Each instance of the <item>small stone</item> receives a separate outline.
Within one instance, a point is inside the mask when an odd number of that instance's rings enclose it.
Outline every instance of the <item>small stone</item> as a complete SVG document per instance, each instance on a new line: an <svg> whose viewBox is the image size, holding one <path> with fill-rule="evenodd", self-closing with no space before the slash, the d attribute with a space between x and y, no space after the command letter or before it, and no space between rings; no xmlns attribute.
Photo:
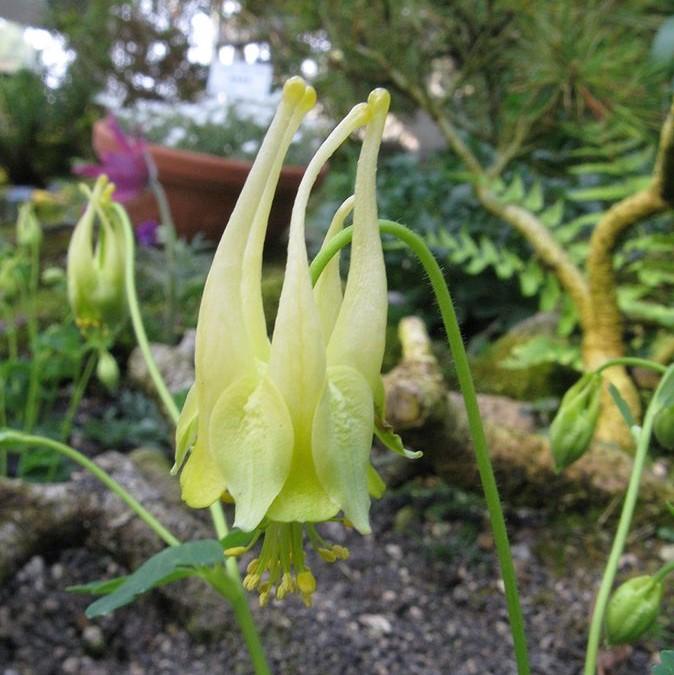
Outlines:
<svg viewBox="0 0 674 675"><path fill-rule="evenodd" d="M488 532L481 532L477 538L477 544L480 549L484 551L488 551L492 550L494 546L494 542L492 534Z"/></svg>
<svg viewBox="0 0 674 675"><path fill-rule="evenodd" d="M62 672L68 675L76 675L79 671L80 662L77 657L71 656L64 660L61 665Z"/></svg>
<svg viewBox="0 0 674 675"><path fill-rule="evenodd" d="M663 545L659 550L658 555L663 562L669 562L674 560L674 544Z"/></svg>
<svg viewBox="0 0 674 675"><path fill-rule="evenodd" d="M392 630L392 626L390 622L385 616L377 614L364 614L359 616L358 620L367 630L374 639L390 633Z"/></svg>
<svg viewBox="0 0 674 675"><path fill-rule="evenodd" d="M417 606L411 606L408 611L410 618L416 621L421 621L423 618L423 613L421 609Z"/></svg>
<svg viewBox="0 0 674 675"><path fill-rule="evenodd" d="M55 563L51 568L51 575L54 580L59 580L63 577L64 573L64 566L59 563Z"/></svg>
<svg viewBox="0 0 674 675"><path fill-rule="evenodd" d="M83 631L82 638L85 651L93 656L101 655L105 649L105 641L103 633L100 627L96 625L87 625Z"/></svg>
<svg viewBox="0 0 674 675"><path fill-rule="evenodd" d="M396 544L387 544L385 548L386 553L394 560L398 561L402 559L403 554L402 550L400 546Z"/></svg>

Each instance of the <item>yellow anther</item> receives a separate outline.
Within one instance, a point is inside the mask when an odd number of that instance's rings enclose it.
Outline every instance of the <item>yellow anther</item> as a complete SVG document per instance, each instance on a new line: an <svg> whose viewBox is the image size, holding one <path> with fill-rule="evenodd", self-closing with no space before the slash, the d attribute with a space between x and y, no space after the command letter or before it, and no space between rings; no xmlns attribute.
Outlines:
<svg viewBox="0 0 674 675"><path fill-rule="evenodd" d="M326 548L318 548L318 552L321 558L328 563L332 563L336 561L337 557L335 553L332 549Z"/></svg>
<svg viewBox="0 0 674 675"><path fill-rule="evenodd" d="M243 546L234 546L236 547L231 547L224 550L224 554L227 556L238 556L244 554L248 549Z"/></svg>
<svg viewBox="0 0 674 675"><path fill-rule="evenodd" d="M345 518L343 518L343 523L344 527L349 528L353 528L353 524L349 519Z"/></svg>
<svg viewBox="0 0 674 675"><path fill-rule="evenodd" d="M311 595L316 589L316 580L310 570L306 569L297 575L297 586L300 592L304 595Z"/></svg>
<svg viewBox="0 0 674 675"><path fill-rule="evenodd" d="M334 544L332 547L332 551L336 559L341 560L347 560L350 555L349 549L346 547Z"/></svg>
<svg viewBox="0 0 674 675"><path fill-rule="evenodd" d="M257 571L259 564L259 560L257 557L249 562L245 571L249 574L255 574Z"/></svg>
<svg viewBox="0 0 674 675"><path fill-rule="evenodd" d="M243 581L243 587L249 591L253 591L258 585L260 581L260 575L256 574L248 574Z"/></svg>
<svg viewBox="0 0 674 675"><path fill-rule="evenodd" d="M313 605L312 604L313 599L311 594L306 594L302 593L301 597L305 606L309 608Z"/></svg>
<svg viewBox="0 0 674 675"><path fill-rule="evenodd" d="M259 603L260 607L264 607L268 604L270 595L269 591L266 591L259 594Z"/></svg>

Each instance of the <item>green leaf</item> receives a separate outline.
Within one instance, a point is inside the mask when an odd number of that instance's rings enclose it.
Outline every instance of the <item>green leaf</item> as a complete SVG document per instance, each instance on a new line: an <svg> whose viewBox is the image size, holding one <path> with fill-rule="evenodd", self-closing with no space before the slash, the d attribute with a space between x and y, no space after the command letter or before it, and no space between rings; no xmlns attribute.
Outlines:
<svg viewBox="0 0 674 675"><path fill-rule="evenodd" d="M650 675L674 675L674 651L670 650L671 651L662 651L660 654L661 663L653 667Z"/></svg>
<svg viewBox="0 0 674 675"><path fill-rule="evenodd" d="M519 203L524 199L525 195L524 185L521 177L518 173L512 182L502 194L501 197L502 201L509 203Z"/></svg>
<svg viewBox="0 0 674 675"><path fill-rule="evenodd" d="M672 515L673 517L674 515L674 503L670 502L667 502L666 506Z"/></svg>
<svg viewBox="0 0 674 675"><path fill-rule="evenodd" d="M534 258L531 258L529 262L521 273L519 277L521 292L525 297L529 297L535 295L544 279L544 274L542 268Z"/></svg>
<svg viewBox="0 0 674 675"><path fill-rule="evenodd" d="M567 196L571 200L580 202L595 201L615 201L631 195L636 192L646 187L651 181L651 176L639 176L620 182L589 188L578 189L570 191Z"/></svg>
<svg viewBox="0 0 674 675"><path fill-rule="evenodd" d="M540 214L540 218L544 224L551 228L557 227L562 221L564 210L564 200L559 198L555 203Z"/></svg>
<svg viewBox="0 0 674 675"><path fill-rule="evenodd" d="M674 402L674 364L669 366L664 374L656 392L654 403L656 403L660 406L667 406Z"/></svg>
<svg viewBox="0 0 674 675"><path fill-rule="evenodd" d="M552 311L556 306L558 301L561 296L561 290L559 284L555 275L548 273L546 276L546 280L540 295L540 308L544 311Z"/></svg>
<svg viewBox="0 0 674 675"><path fill-rule="evenodd" d="M375 426L374 430L377 438L386 448L408 459L418 459L423 456L423 452L409 450L404 447L402 440L399 435L395 433L389 424L375 416Z"/></svg>
<svg viewBox="0 0 674 675"><path fill-rule="evenodd" d="M611 383L609 383L608 390L615 404L618 408L629 429L632 429L638 425L637 421L634 418L628 405L616 387Z"/></svg>
<svg viewBox="0 0 674 675"><path fill-rule="evenodd" d="M544 205L541 182L537 180L527 195L523 202L523 206L528 209L535 212L539 211Z"/></svg>
<svg viewBox="0 0 674 675"><path fill-rule="evenodd" d="M106 595L116 590L121 584L125 582L128 577L127 575L120 576L110 579L93 581L85 584L69 586L65 589L69 592L84 594L99 595Z"/></svg>
<svg viewBox="0 0 674 675"><path fill-rule="evenodd" d="M222 562L224 558L222 545L216 540L198 540L167 548L147 560L121 583L114 591L91 604L86 610L86 617L91 618L107 614L131 602L139 595L157 586L167 582L167 579L178 572L179 578L200 573L199 567L210 566ZM178 568L189 568L184 570Z"/></svg>
<svg viewBox="0 0 674 675"><path fill-rule="evenodd" d="M565 341L552 336L538 335L521 344L514 346L509 356L500 363L501 367L516 370L525 369L549 363L556 363L580 370L581 366L581 360L579 350L576 346L569 344Z"/></svg>

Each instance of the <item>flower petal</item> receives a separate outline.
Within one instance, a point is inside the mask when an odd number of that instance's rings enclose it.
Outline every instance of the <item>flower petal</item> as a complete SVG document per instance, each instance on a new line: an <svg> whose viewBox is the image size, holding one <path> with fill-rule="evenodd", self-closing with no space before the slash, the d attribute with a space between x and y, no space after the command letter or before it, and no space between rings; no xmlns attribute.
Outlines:
<svg viewBox="0 0 674 675"><path fill-rule="evenodd" d="M369 486L369 458L372 445L373 415L373 401L369 384L356 369L345 366L336 366L328 369L328 383L316 414L313 431L313 457L318 477L327 493L341 508L357 530L363 534L370 533L369 516L370 497Z"/></svg>
<svg viewBox="0 0 674 675"><path fill-rule="evenodd" d="M369 95L368 104L372 112L372 120L367 128L358 164L356 179L352 249L350 266L342 305L328 345L328 362L332 365L342 364L354 367L365 376L373 392L377 387L384 353L387 309L387 284L378 221L376 198L376 168L379 149L390 98L386 90L375 90Z"/></svg>
<svg viewBox="0 0 674 675"><path fill-rule="evenodd" d="M284 87L282 100L267 133L216 251L206 282L199 312L196 337L195 370L199 409L199 436L206 436L212 408L224 386L256 371L254 355L246 327L241 290L243 260L250 229L266 188L270 182L275 187L286 150L287 132L295 111L302 101L307 88L301 78L291 78Z"/></svg>
<svg viewBox="0 0 674 675"><path fill-rule="evenodd" d="M281 490L290 469L293 447L293 428L287 408L280 393L268 377L264 377L261 381L254 378L245 378L238 381L225 390L213 408L210 425L209 446L213 448L216 461L220 467L229 491L236 503L235 526L246 531L254 529L265 515L269 507Z"/></svg>
<svg viewBox="0 0 674 675"><path fill-rule="evenodd" d="M182 493L182 498L191 508L206 508L219 499L226 487L222 474L211 453L206 445L197 441L180 475L180 482Z"/></svg>
<svg viewBox="0 0 674 675"><path fill-rule="evenodd" d="M314 296L320 313L322 330L325 342L328 342L341 306L343 294L342 289L342 280L340 274L340 253L338 252L325 267L314 287ZM346 219L352 211L355 197L352 195L343 202L334 215L323 242L321 249L336 235L342 230Z"/></svg>
<svg viewBox="0 0 674 675"><path fill-rule="evenodd" d="M252 223L244 255L241 291L244 319L256 358L265 361L269 361L270 343L267 333L267 326L264 312L261 288L262 262L264 243L272 201L275 195L277 178L280 172L285 153L279 156L270 174L276 178L267 182ZM303 118L316 103L316 93L312 87L307 87L303 98L293 115L281 143L282 148L287 149Z"/></svg>

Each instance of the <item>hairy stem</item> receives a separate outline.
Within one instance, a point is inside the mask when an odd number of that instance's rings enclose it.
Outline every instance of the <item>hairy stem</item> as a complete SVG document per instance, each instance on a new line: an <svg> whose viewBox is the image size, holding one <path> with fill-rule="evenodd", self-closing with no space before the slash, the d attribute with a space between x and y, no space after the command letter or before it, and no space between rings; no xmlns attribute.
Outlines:
<svg viewBox="0 0 674 675"><path fill-rule="evenodd" d="M504 516L493 471L468 361L449 290L437 262L422 238L404 226L390 221L380 220L380 229L383 234L390 234L401 240L414 252L429 278L438 303L455 365L456 372L465 403L476 460L489 515L504 586L517 666L519 675L526 675L530 673L523 616L520 605L517 583ZM328 242L316 257L311 266L312 278L314 283L331 257L351 240L353 228L346 228Z"/></svg>
<svg viewBox="0 0 674 675"><path fill-rule="evenodd" d="M67 445L51 439L36 435L29 434L9 429L2 429L0 433L0 444L13 444L13 450L21 451L14 446L28 446L32 447L43 446L61 454L79 464L86 469L102 482L105 486L118 496L169 546L179 545L180 541L120 484L90 459L80 452Z"/></svg>

